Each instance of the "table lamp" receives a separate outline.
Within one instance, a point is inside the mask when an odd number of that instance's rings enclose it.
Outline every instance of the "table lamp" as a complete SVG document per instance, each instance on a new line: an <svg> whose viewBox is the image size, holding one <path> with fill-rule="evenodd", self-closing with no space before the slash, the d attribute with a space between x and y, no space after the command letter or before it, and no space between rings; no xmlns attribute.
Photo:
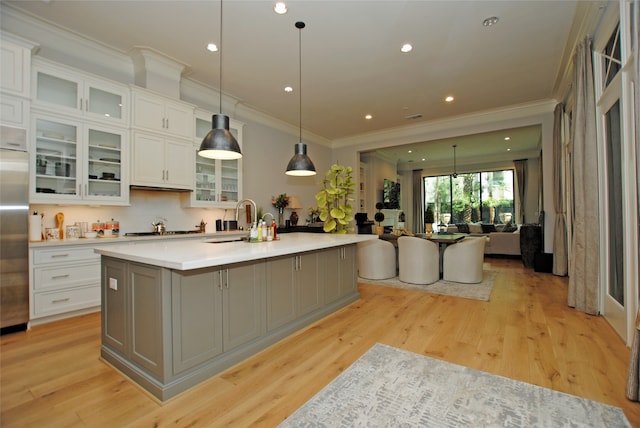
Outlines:
<svg viewBox="0 0 640 428"><path fill-rule="evenodd" d="M289 202L287 206L288 209L289 207L292 211L290 218L291 227L292 226L297 226L298 220L298 216L295 210L297 209L301 209L302 205L298 197L296 196L290 196L289 198Z"/></svg>

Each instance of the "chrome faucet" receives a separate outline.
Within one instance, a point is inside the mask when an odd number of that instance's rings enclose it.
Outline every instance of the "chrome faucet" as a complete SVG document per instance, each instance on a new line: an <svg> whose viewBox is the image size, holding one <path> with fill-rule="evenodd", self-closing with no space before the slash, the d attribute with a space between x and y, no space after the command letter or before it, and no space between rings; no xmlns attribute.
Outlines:
<svg viewBox="0 0 640 428"><path fill-rule="evenodd" d="M251 199L246 198L248 199L243 199L238 202L236 206L236 212L235 219L237 223L239 216L239 209L241 205L245 202L249 202L252 206L253 212L253 221L252 225L257 223L257 207L255 202Z"/></svg>
<svg viewBox="0 0 640 428"><path fill-rule="evenodd" d="M270 216L272 220L272 223L275 223L275 218L273 214L269 212L266 212L262 217L263 222L265 219L265 217Z"/></svg>

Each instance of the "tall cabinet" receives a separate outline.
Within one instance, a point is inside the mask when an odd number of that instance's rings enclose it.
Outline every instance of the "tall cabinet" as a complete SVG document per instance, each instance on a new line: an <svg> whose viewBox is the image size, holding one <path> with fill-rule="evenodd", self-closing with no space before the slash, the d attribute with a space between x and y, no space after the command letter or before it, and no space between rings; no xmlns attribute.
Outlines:
<svg viewBox="0 0 640 428"><path fill-rule="evenodd" d="M194 131L193 127L194 105L175 100L142 88L131 87L133 104L132 125L132 157L131 184L135 186L169 188L179 190L192 190L194 181L195 160L192 148Z"/></svg>
<svg viewBox="0 0 640 428"><path fill-rule="evenodd" d="M108 205L127 205L129 198L129 92L126 86L71 69L42 59L34 60L34 71L32 75L34 92L31 120L32 144L30 152L30 202L35 203L66 203L77 204L96 203Z"/></svg>

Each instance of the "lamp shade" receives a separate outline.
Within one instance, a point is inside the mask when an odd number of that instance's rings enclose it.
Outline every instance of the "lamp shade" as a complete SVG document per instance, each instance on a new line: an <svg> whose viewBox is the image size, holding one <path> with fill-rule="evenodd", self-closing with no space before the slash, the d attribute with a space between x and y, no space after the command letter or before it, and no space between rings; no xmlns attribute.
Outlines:
<svg viewBox="0 0 640 428"><path fill-rule="evenodd" d="M296 196L289 196L289 199L287 207L288 208L293 210L302 208L302 205L298 197Z"/></svg>
<svg viewBox="0 0 640 428"><path fill-rule="evenodd" d="M198 155L206 158L230 160L231 159L238 159L242 157L241 150L237 141L229 130L230 120L228 116L220 114L212 115L212 129L204 138L199 148Z"/></svg>
<svg viewBox="0 0 640 428"><path fill-rule="evenodd" d="M306 144L302 143L296 143L294 155L290 160L287 166L286 173L287 175L298 176L310 176L316 174L315 166L307 154Z"/></svg>

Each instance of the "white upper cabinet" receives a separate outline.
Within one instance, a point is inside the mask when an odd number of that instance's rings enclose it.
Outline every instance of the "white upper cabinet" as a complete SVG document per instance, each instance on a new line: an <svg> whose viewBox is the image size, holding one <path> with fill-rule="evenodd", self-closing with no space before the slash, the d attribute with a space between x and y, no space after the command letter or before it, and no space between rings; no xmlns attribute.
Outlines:
<svg viewBox="0 0 640 428"><path fill-rule="evenodd" d="M190 104L175 100L156 94L144 89L132 87L133 109L133 115L132 126L139 129L157 132L167 135L167 134L191 140L194 134L193 124L194 110L194 106Z"/></svg>
<svg viewBox="0 0 640 428"><path fill-rule="evenodd" d="M133 140L131 184L135 186L152 187L161 187L185 190L192 190L193 186L194 157L191 142L175 139L168 139L161 136L137 131L133 131Z"/></svg>
<svg viewBox="0 0 640 428"><path fill-rule="evenodd" d="M1 33L0 48L0 123L25 128L29 127L29 113L31 92L30 88L31 60L31 51L36 45L32 43L5 33Z"/></svg>
<svg viewBox="0 0 640 428"><path fill-rule="evenodd" d="M197 154L200 145L203 139L212 128L211 119L212 113L197 109L195 119L195 134L193 148L195 155L195 185L194 190L190 195L187 206L194 207L207 207L234 208L238 201L242 199L242 159L230 160L209 159L202 157ZM242 149L242 132L244 123L230 119L230 130Z"/></svg>
<svg viewBox="0 0 640 428"><path fill-rule="evenodd" d="M30 191L30 203L54 203L116 205L127 205L129 200L128 165L128 131L118 127L111 127L99 124L91 124L65 117L35 113L32 117L33 141L32 146L36 149L30 151L31 168Z"/></svg>
<svg viewBox="0 0 640 428"><path fill-rule="evenodd" d="M110 124L129 126L129 87L120 84L83 73L55 64L40 60L34 62L32 88L34 92L34 105L57 111L63 113L77 115Z"/></svg>

